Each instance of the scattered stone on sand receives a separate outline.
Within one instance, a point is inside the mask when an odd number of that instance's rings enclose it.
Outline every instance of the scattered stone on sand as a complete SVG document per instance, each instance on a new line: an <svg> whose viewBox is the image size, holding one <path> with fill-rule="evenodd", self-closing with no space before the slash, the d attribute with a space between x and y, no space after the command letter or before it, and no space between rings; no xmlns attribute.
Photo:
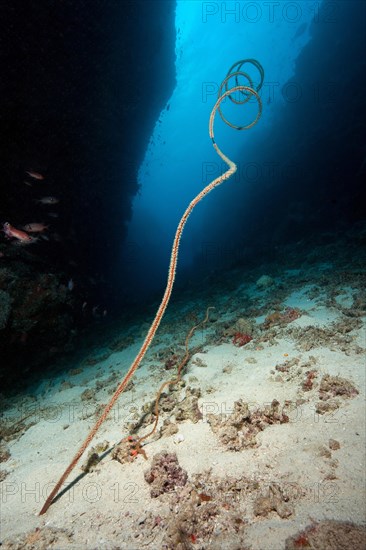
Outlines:
<svg viewBox="0 0 366 550"><path fill-rule="evenodd" d="M319 393L319 398L325 401L330 399L336 396L340 396L344 398L350 398L355 396L359 394L359 392L353 384L353 383L346 379L338 376L332 376L326 373L321 380L320 384Z"/></svg>
<svg viewBox="0 0 366 550"><path fill-rule="evenodd" d="M45 527L41 528L37 527L36 529L20 535L15 536L8 540L4 540L1 547L5 550L22 550L26 549L33 550L47 550L51 548L58 549L68 548L73 546L73 540L74 536L72 532L66 529L53 527Z"/></svg>
<svg viewBox="0 0 366 550"><path fill-rule="evenodd" d="M164 493L174 491L178 487L184 486L187 482L188 476L186 471L181 468L178 462L177 455L173 453L162 452L154 455L150 469L145 472L144 476L146 481L151 485L151 489L150 493L152 498L155 498Z"/></svg>
<svg viewBox="0 0 366 550"><path fill-rule="evenodd" d="M299 532L286 540L285 546L285 550L297 550L300 548L307 548L317 550L343 550L347 549L358 550L364 550L366 547L366 527L348 522L343 522L331 520L325 520L310 525L304 530Z"/></svg>
<svg viewBox="0 0 366 550"><path fill-rule="evenodd" d="M257 278L256 284L257 288L263 290L273 286L274 284L274 279L267 275L262 275L258 280Z"/></svg>
<svg viewBox="0 0 366 550"><path fill-rule="evenodd" d="M231 415L229 415L225 421L222 415L207 414L207 420L215 434L216 433L220 441L228 450L235 451L239 451L247 447L253 446L257 445L256 435L267 427L272 424L280 424L288 422L289 418L280 407L280 403L276 400L273 400L270 406L250 412L248 405L240 399L234 403L234 409Z"/></svg>
<svg viewBox="0 0 366 550"><path fill-rule="evenodd" d="M270 483L268 490L268 495L266 496L261 495L256 498L253 505L253 512L255 516L267 516L271 512L275 512L282 518L286 518L294 514L294 508L289 502L289 496L284 493L280 486L274 483Z"/></svg>
<svg viewBox="0 0 366 550"><path fill-rule="evenodd" d="M329 443L328 444L330 449L332 450L336 450L340 449L340 445L339 441L333 439L329 439Z"/></svg>

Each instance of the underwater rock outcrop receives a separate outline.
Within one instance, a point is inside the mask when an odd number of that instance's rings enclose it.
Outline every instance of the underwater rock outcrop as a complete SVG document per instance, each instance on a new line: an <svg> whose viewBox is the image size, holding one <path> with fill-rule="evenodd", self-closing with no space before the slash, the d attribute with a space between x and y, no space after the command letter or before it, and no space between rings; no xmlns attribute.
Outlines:
<svg viewBox="0 0 366 550"><path fill-rule="evenodd" d="M146 481L151 485L151 490L150 492L152 499L164 493L170 492L174 491L176 487L182 487L187 483L188 477L187 472L180 467L178 460L177 455L174 453L164 452L154 455L151 467L144 475Z"/></svg>
<svg viewBox="0 0 366 550"><path fill-rule="evenodd" d="M77 333L75 313L75 299L62 282L61 275L50 273L42 273L18 260L9 262L8 266L0 269L0 347L2 351L1 372L2 383L10 385L15 377L21 383L22 376L36 368L49 359L60 353L73 349L73 340Z"/></svg>
<svg viewBox="0 0 366 550"><path fill-rule="evenodd" d="M280 424L289 422L289 417L280 408L280 404L277 400L273 400L270 406L251 412L247 404L240 399L234 403L234 409L232 414L225 420L221 419L221 415L207 414L207 420L211 427L214 433L216 433L220 441L228 450L235 451L239 451L245 448L257 445L256 435L268 426L272 424Z"/></svg>

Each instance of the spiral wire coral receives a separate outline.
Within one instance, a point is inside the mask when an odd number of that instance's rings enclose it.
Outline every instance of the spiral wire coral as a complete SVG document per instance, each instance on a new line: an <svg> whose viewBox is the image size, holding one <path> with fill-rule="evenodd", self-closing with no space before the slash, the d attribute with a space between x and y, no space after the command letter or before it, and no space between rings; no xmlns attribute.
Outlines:
<svg viewBox="0 0 366 550"><path fill-rule="evenodd" d="M184 227L191 213L197 204L210 192L224 181L230 178L236 171L237 167L220 149L214 140L214 119L218 109L224 122L239 130L248 129L258 122L262 111L262 103L258 92L263 81L263 77L256 91L252 86L237 85L221 94L222 88L227 85L228 79L235 75L237 84L239 75L251 80L246 73L239 71L231 72L238 66L239 70L244 62L249 62L260 68L259 62L252 60L244 60L233 65L221 87L219 96L211 112L209 123L209 133L214 149L220 157L229 167L227 171L215 179L205 187L200 192L190 203L183 214L178 224L175 234L172 247L166 287L162 300L142 345L139 351L124 378L118 386L115 392L78 450L67 468L58 481L42 507L40 515L45 513L58 493L61 487L68 477L89 445L121 394L125 389L139 366L151 343L159 326L170 299L174 283L180 242ZM236 103L246 103L253 95L258 103L258 114L254 121L246 126L236 126L227 122L219 109L226 97ZM234 100L233 94L237 92L244 95L243 101ZM262 67L259 73L263 74Z"/></svg>

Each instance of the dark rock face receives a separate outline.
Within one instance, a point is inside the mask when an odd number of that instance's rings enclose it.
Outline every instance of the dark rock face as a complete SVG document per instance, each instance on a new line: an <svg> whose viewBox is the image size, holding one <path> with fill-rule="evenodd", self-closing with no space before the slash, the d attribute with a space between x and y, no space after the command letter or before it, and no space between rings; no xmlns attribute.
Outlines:
<svg viewBox="0 0 366 550"><path fill-rule="evenodd" d="M170 96L175 84L174 53L175 30L174 25L174 2L167 0L129 2L108 0L104 2L66 0L51 7L46 0L37 3L37 9L8 2L2 4L1 40L0 149L2 172L0 187L0 222L29 223L33 215L45 216L46 212L33 202L42 195L56 195L60 199L57 222L51 219L53 231L57 231L63 239L63 245L41 243L49 259L57 262L60 255L78 262L89 274L96 268L108 272L125 232L125 224L130 212L130 200L138 190L136 174L158 115ZM34 170L45 175L45 182L32 182L32 187L23 184L26 170Z"/></svg>
<svg viewBox="0 0 366 550"><path fill-rule="evenodd" d="M174 49L175 41L174 13L175 3L170 0L143 1L87 0L66 0L54 3L42 0L35 5L4 0L1 9L0 33L1 39L0 70L0 159L2 175L0 182L0 230L6 221L18 228L36 222L48 223L49 229L32 244L16 247L15 242L0 234L0 265L6 280L13 279L14 284L10 289L3 283L0 299L4 307L0 316L0 353L14 332L28 334L26 346L35 341L34 354L43 354L43 350L68 345L75 318L74 300L80 313L81 303L92 295L95 304L116 300L120 289L113 288L115 266L131 209L131 200L138 190L137 171L146 149L151 132L175 85ZM77 282L75 300L59 291L59 284L66 284L71 277ZM45 197L54 197L59 201L53 205L38 202ZM35 179L28 172L40 173L44 179ZM22 351L16 350L17 362L21 362ZM42 292L35 291L41 277ZM13 353L7 345L7 358ZM84 294L78 293L83 286Z"/></svg>

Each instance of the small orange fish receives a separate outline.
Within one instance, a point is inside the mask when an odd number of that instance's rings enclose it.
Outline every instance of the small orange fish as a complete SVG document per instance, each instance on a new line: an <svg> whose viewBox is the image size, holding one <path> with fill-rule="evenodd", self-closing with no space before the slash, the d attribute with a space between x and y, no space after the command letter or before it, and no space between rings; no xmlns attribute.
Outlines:
<svg viewBox="0 0 366 550"><path fill-rule="evenodd" d="M20 242L24 244L26 244L34 242L34 239L27 233L12 226L9 222L5 222L3 225L3 230L7 236L7 237L16 239Z"/></svg>
<svg viewBox="0 0 366 550"><path fill-rule="evenodd" d="M48 197L43 197L40 199L35 199L35 202L45 205L54 205L59 203L59 199L55 197L50 196Z"/></svg>
<svg viewBox="0 0 366 550"><path fill-rule="evenodd" d="M32 170L28 171L26 171L26 175L27 174L32 178L38 180L44 180L44 176L41 174Z"/></svg>
<svg viewBox="0 0 366 550"><path fill-rule="evenodd" d="M30 223L23 226L23 228L24 230L30 233L42 232L48 229L49 227L50 226L43 224L45 223Z"/></svg>

